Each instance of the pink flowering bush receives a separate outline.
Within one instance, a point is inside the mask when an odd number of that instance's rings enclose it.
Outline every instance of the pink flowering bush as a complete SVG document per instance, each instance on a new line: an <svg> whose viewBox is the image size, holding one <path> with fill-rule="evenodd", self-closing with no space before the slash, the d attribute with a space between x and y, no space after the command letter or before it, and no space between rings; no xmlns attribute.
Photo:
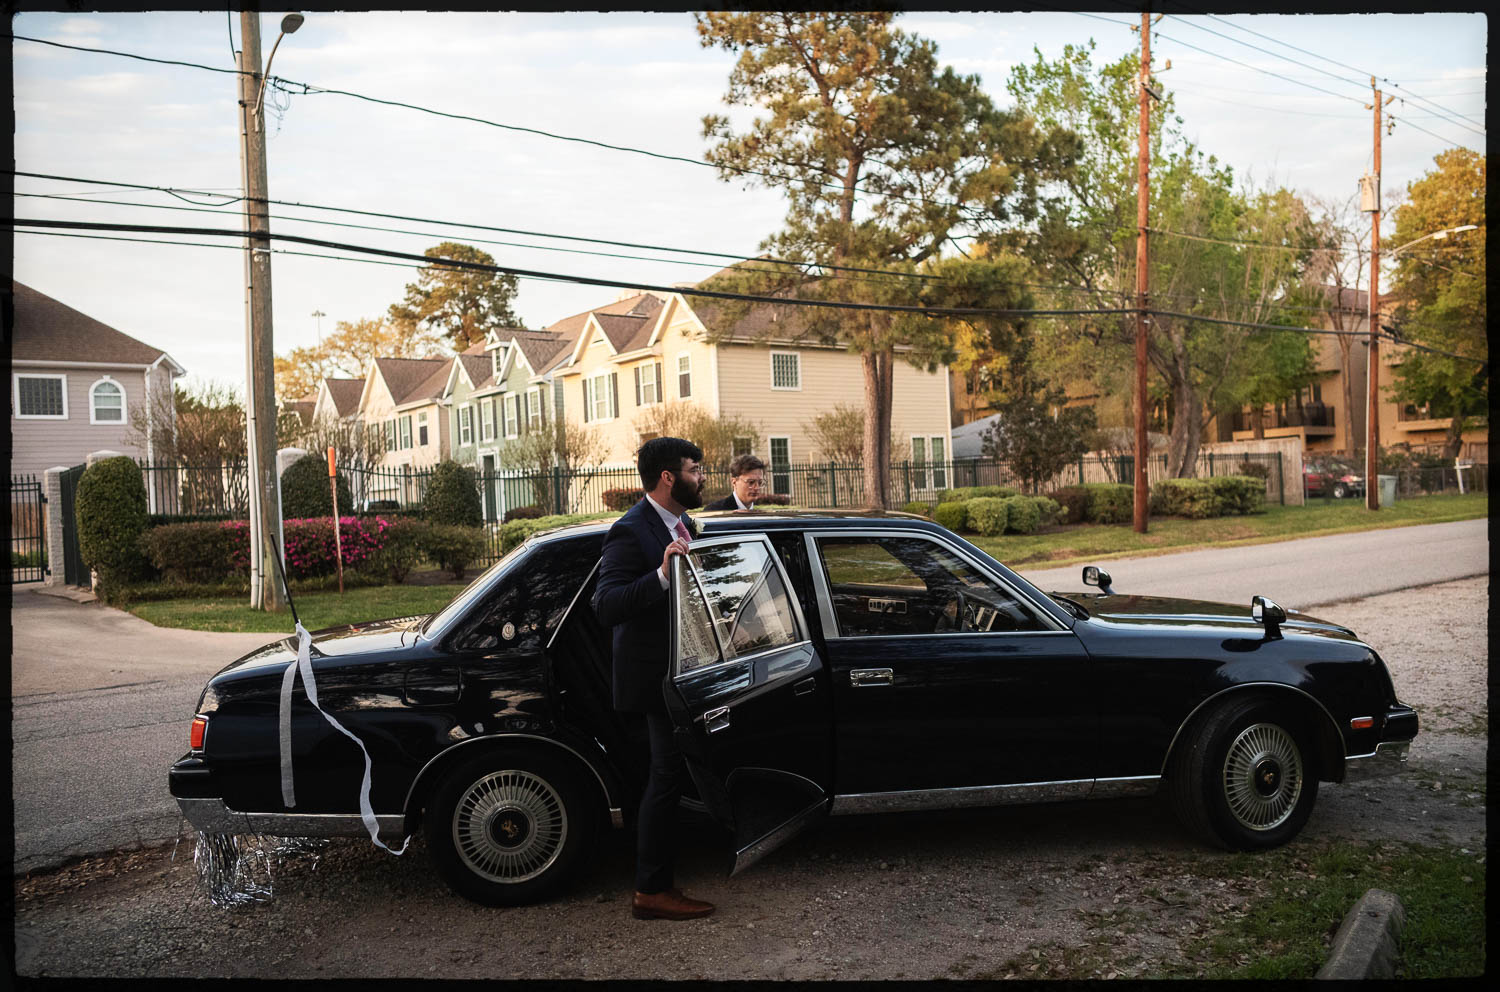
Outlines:
<svg viewBox="0 0 1500 992"><path fill-rule="evenodd" d="M331 574L336 571L338 558L332 522L327 518L294 519L283 521L283 534L288 578L301 578ZM346 516L339 519L339 533L342 543L342 558L345 569L358 568L384 547L384 532L390 524L382 518L363 519ZM221 533L214 546L223 549L223 569L226 574L248 574L250 554L250 530L249 521L224 521L216 525ZM159 526L155 531L164 531L170 528L202 528L201 523Z"/></svg>

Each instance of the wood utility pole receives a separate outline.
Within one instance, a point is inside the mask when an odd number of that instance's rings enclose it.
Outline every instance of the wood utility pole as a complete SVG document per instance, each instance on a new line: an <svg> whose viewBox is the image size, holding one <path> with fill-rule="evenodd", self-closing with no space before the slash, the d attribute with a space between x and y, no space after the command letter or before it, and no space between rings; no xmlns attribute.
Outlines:
<svg viewBox="0 0 1500 992"><path fill-rule="evenodd" d="M1146 311L1149 268L1148 245L1149 169L1149 131L1150 95L1146 89L1150 76L1150 14L1144 11L1141 16L1141 61L1138 86L1139 108L1138 151L1138 230L1136 265L1135 416L1133 527L1136 533L1145 533L1148 527L1149 493L1147 482L1147 460L1149 453L1147 438L1147 322Z"/></svg>
<svg viewBox="0 0 1500 992"><path fill-rule="evenodd" d="M1379 374L1379 273L1382 110L1382 91L1375 87L1376 79L1372 76L1374 127L1373 133L1374 209L1372 214L1371 254L1368 327L1369 333L1368 358L1368 399L1365 480L1367 509L1378 510L1380 506L1378 478L1379 424L1378 392Z"/></svg>
<svg viewBox="0 0 1500 992"><path fill-rule="evenodd" d="M258 107L261 82L261 49L258 10L241 11L243 50L240 57L239 108L241 131L241 156L245 189L247 364L246 394L248 477L251 553L250 607L278 612L286 607L286 594L280 583L276 560L280 554L280 503L276 469L276 411L274 393L272 315L267 176L263 109Z"/></svg>

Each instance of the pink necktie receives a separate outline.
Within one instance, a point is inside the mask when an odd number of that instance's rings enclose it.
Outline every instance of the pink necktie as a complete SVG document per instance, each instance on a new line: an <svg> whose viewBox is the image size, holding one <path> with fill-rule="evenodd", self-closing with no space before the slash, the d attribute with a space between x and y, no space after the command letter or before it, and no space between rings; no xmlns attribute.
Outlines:
<svg viewBox="0 0 1500 992"><path fill-rule="evenodd" d="M677 537L685 543L690 543L691 537L689 532L679 517L675 525L675 530Z"/></svg>

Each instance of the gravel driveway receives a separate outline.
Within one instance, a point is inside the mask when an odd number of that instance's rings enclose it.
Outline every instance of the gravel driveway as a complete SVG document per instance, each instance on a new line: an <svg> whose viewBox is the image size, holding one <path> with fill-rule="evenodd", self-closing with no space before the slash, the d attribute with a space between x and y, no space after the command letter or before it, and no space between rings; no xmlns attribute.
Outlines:
<svg viewBox="0 0 1500 992"><path fill-rule="evenodd" d="M678 874L683 888L719 903L717 915L688 923L642 922L628 918L632 857L628 834L613 831L599 851L595 872L574 892L544 906L487 910L452 895L433 875L420 839L399 859L360 841L333 841L320 859L292 859L278 872L271 901L238 909L214 909L197 884L189 840L169 862L167 847L84 861L54 873L16 879L16 965L20 975L306 977L916 979L982 977L1061 948L1079 947L1107 932L1128 976L1177 957L1185 941L1258 895L1254 883L1211 878L1203 869L1227 857L1191 842L1159 802L1132 800L956 812L834 818L736 879L724 879L709 828L688 841ZM1292 849L1335 839L1485 846L1488 579L1480 577L1319 607L1315 615L1351 626L1383 654L1403 700L1418 707L1423 724L1406 771L1364 786L1324 785L1313 817ZM1180 901L1150 896L1147 889L1191 893Z"/></svg>

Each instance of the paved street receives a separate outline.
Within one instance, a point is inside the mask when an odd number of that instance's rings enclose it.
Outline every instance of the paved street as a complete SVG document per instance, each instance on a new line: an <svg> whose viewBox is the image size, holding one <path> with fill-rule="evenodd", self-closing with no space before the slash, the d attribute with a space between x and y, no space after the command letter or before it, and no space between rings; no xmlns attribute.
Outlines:
<svg viewBox="0 0 1500 992"><path fill-rule="evenodd" d="M17 873L54 865L72 856L161 841L175 836L180 817L166 790L166 769L185 749L189 718L205 679L228 662L274 637L264 634L222 634L156 628L122 611L36 594L23 587L13 593L13 784ZM1259 592L1295 609L1488 572L1488 521L1479 520L1107 562L1119 590L1240 602ZM1078 568L1023 572L1045 589L1081 589Z"/></svg>
<svg viewBox="0 0 1500 992"><path fill-rule="evenodd" d="M1097 563L1110 573L1116 592L1248 603L1251 595L1265 595L1284 607L1300 609L1489 573L1488 519L1475 520L1370 531L1230 548L1219 548L1149 557L1113 559ZM1082 590L1081 565L1057 569L1019 568L1020 574L1046 591Z"/></svg>

